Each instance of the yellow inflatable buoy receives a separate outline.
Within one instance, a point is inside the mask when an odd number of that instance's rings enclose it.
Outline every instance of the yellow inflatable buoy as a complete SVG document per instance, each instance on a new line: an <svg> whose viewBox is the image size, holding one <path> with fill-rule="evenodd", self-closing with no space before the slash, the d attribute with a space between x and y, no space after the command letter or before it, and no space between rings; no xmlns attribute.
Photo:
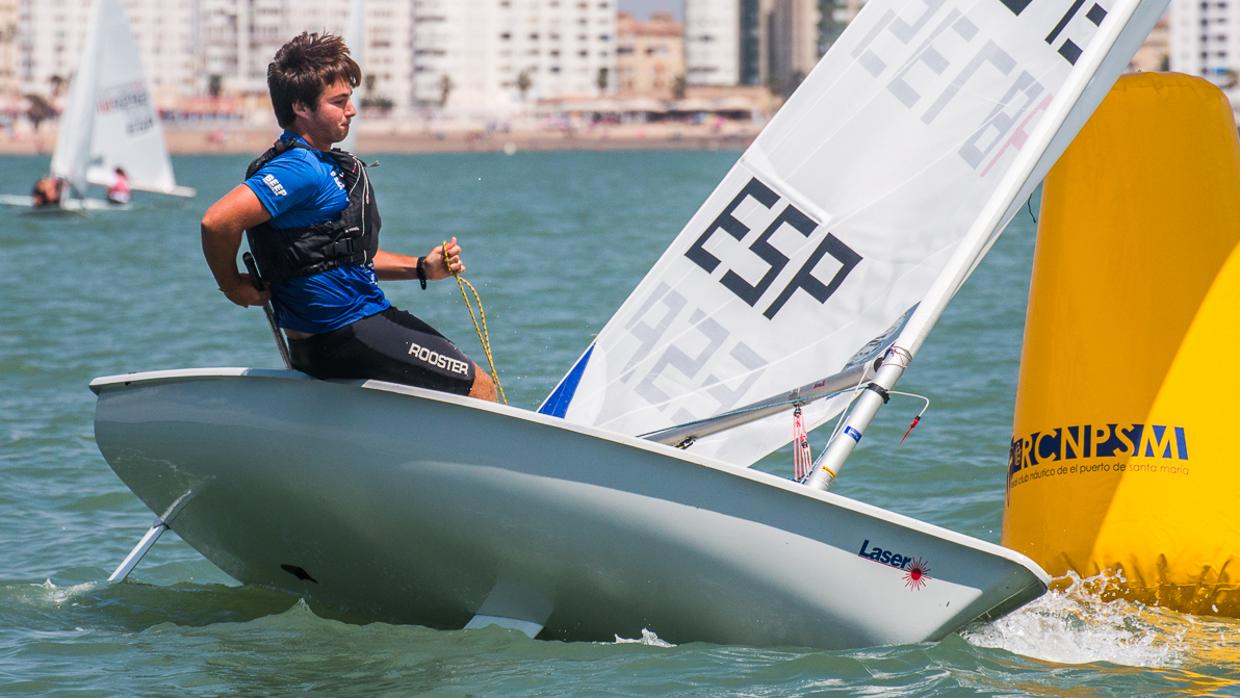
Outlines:
<svg viewBox="0 0 1240 698"><path fill-rule="evenodd" d="M1229 356L1240 347L1240 144L1231 107L1223 93L1207 81L1185 75L1145 73L1122 77L1045 180L1017 395L1002 542L1034 559L1053 575L1113 573L1106 592L1187 612L1240 616L1240 365Z"/></svg>

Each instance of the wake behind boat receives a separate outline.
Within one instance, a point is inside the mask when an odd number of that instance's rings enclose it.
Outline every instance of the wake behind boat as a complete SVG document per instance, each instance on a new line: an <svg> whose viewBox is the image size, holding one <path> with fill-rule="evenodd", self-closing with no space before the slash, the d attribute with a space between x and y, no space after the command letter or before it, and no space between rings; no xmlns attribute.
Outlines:
<svg viewBox="0 0 1240 698"><path fill-rule="evenodd" d="M647 628L666 639L842 647L934 640L975 620L998 617L1045 592L1048 578L1035 564L1010 550L747 468L790 440L792 410L804 408L810 429L851 407L808 483L834 476L949 301L1109 88L1167 3L1124 0L1086 10L1070 0L1045 3L872 0L694 216L536 413L389 384L316 381L290 371L200 369L114 376L95 380L97 444L117 474L160 518L112 577L123 580L167 526L240 581L289 591L356 617L460 628L496 623L546 637L605 639Z"/></svg>
<svg viewBox="0 0 1240 698"><path fill-rule="evenodd" d="M59 119L57 140L50 167L51 176L61 178L67 185L58 203L34 208L38 210L97 211L127 210L129 205L85 196L89 185L111 186L118 167L127 172L129 186L136 190L180 197L193 197L196 190L176 184L162 129L143 71L138 48L123 7L115 0L95 0L91 8L87 37L75 72L71 90ZM23 207L33 207L30 195L2 195L0 205Z"/></svg>

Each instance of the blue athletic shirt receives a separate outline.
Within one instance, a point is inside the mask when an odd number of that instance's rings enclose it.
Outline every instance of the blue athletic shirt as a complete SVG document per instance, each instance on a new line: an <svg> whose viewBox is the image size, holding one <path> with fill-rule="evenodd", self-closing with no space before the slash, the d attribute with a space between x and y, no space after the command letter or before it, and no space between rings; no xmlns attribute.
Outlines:
<svg viewBox="0 0 1240 698"><path fill-rule="evenodd" d="M336 219L349 203L342 174L328 153L293 147L267 163L245 182L272 216L271 225L277 229L295 228ZM387 309L390 305L378 285L372 263L361 265L344 265L310 276L296 277L274 285L272 289L273 304L278 324L283 328L315 334L335 330ZM295 139L306 145L306 140L286 130L281 139Z"/></svg>

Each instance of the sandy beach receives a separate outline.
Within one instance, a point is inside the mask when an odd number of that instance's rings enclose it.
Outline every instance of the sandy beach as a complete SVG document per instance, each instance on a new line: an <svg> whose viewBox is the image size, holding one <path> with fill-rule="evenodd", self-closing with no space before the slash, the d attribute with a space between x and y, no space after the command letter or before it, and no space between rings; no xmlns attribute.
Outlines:
<svg viewBox="0 0 1240 698"><path fill-rule="evenodd" d="M442 128L391 121L363 123L358 132L358 151L376 153L469 152L508 152L562 150L591 150L744 149L762 128L760 123L717 120L706 123L664 123L598 124L576 129L527 129L493 130L466 128ZM182 126L165 124L166 139L171 154L256 154L268 147L277 133L276 126ZM36 132L26 129L0 136L0 154L50 155L56 140L56 124L44 124Z"/></svg>

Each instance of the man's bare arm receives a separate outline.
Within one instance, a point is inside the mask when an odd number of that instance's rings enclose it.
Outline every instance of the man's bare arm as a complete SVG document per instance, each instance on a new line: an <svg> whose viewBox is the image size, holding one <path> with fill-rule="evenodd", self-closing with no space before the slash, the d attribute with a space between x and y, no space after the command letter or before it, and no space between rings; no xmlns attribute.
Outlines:
<svg viewBox="0 0 1240 698"><path fill-rule="evenodd" d="M244 231L269 220L270 215L257 197L245 184L237 186L208 209L201 222L201 237L204 256L220 289L232 303L242 306L261 305L270 298L269 292L256 290L248 274L237 271L236 257Z"/></svg>
<svg viewBox="0 0 1240 698"><path fill-rule="evenodd" d="M447 244L447 256L445 260L443 245L438 243L425 255L424 270L428 279L433 280L446 278L453 273L460 274L466 270L461 260L461 248L454 236ZM402 255L385 251L380 248L373 259L376 275L379 279L390 280L407 280L416 278L416 268L419 257Z"/></svg>

